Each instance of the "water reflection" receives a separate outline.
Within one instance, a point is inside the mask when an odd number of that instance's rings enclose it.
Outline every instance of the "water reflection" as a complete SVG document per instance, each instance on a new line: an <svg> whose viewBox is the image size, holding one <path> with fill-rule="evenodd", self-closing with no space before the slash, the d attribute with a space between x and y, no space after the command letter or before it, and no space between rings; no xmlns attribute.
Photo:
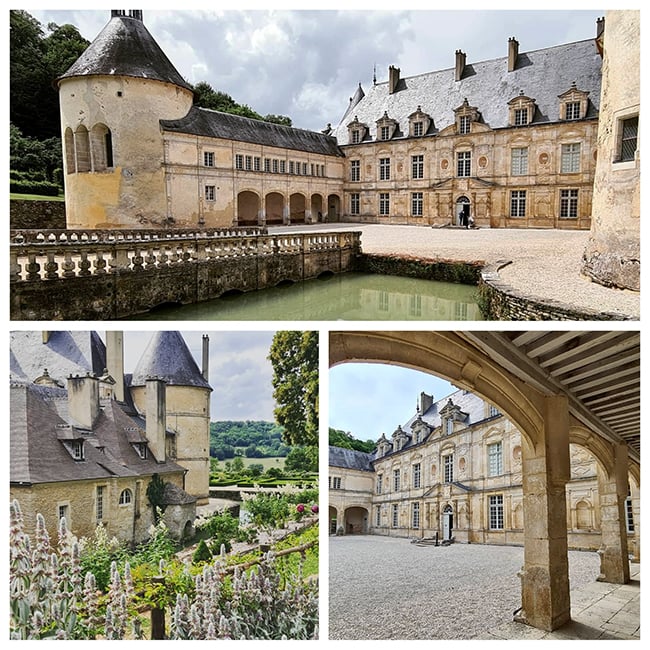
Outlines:
<svg viewBox="0 0 650 650"><path fill-rule="evenodd" d="M401 277L358 273L345 273L321 279L232 296L185 306L160 308L137 318L161 320L395 320L409 321L430 320L483 320L476 301L477 288L471 286Z"/></svg>

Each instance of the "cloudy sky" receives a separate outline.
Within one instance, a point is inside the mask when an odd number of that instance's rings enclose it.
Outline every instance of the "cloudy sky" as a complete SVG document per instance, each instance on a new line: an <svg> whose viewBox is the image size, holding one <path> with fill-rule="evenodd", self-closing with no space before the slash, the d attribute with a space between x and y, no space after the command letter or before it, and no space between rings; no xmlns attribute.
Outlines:
<svg viewBox="0 0 650 650"><path fill-rule="evenodd" d="M421 391L434 396L435 400L442 399L456 390L454 386L436 376L400 367L380 364L344 363L329 369L329 426L351 433L355 438L365 441L369 439L375 441L385 432L388 438L399 425L403 424L415 414Z"/></svg>
<svg viewBox="0 0 650 650"><path fill-rule="evenodd" d="M468 63L506 56L508 37L517 37L522 52L595 37L596 19L606 13L587 2L558 3L548 0L540 10L512 11L513 3L475 3L466 0L463 11L423 10L434 3L406 3L413 11L377 11L370 8L381 4L349 1L339 10L336 2L327 3L327 9L311 9L323 3L310 3L308 10L283 9L283 2L274 2L272 10L255 9L263 3L230 0L222 3L182 3L195 9L169 11L149 10L142 4L145 25L184 78L192 84L205 81L261 114L289 115L297 127L318 130L338 124L357 85L367 88L372 84L374 69L378 82L387 80L388 65L400 67L402 77L453 67L456 49L464 50ZM110 19L110 10L31 10L25 7L44 27L50 22L75 25L84 37L92 41ZM572 10L557 10L558 5ZM485 4L495 8L484 11ZM633 0L624 7L635 5Z"/></svg>
<svg viewBox="0 0 650 650"><path fill-rule="evenodd" d="M272 384L272 367L267 358L274 332L270 331L212 331L208 327L204 330L180 331L200 369L202 361L202 336L207 333L210 344L209 375L213 390L211 398L211 420L259 420L274 421L273 410L275 406ZM125 372L131 373L152 336L152 332L124 331L125 363Z"/></svg>

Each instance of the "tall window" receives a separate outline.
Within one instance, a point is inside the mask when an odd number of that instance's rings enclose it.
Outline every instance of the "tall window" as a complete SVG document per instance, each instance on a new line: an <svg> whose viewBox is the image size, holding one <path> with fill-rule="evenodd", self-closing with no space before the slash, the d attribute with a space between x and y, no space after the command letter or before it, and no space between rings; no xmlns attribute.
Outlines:
<svg viewBox="0 0 650 650"><path fill-rule="evenodd" d="M380 139L383 140L388 140L390 137L390 127L388 126L382 126L380 130Z"/></svg>
<svg viewBox="0 0 650 650"><path fill-rule="evenodd" d="M103 520L103 502L104 486L96 486L96 520L99 522Z"/></svg>
<svg viewBox="0 0 650 650"><path fill-rule="evenodd" d="M352 144L356 144L360 142L360 130L356 129L354 131L353 129L351 136L351 140Z"/></svg>
<svg viewBox="0 0 650 650"><path fill-rule="evenodd" d="M211 202L215 201L215 189L216 189L214 185L206 185L204 189L204 192L205 200Z"/></svg>
<svg viewBox="0 0 650 650"><path fill-rule="evenodd" d="M471 152L467 151L457 152L457 177L469 177L471 173Z"/></svg>
<svg viewBox="0 0 650 650"><path fill-rule="evenodd" d="M471 117L469 116L460 116L459 121L459 134L466 134L470 133Z"/></svg>
<svg viewBox="0 0 650 650"><path fill-rule="evenodd" d="M393 490L395 491L399 491L400 489L400 469L394 469L393 472Z"/></svg>
<svg viewBox="0 0 650 650"><path fill-rule="evenodd" d="M375 525L380 527L381 523L381 506L376 506L375 511Z"/></svg>
<svg viewBox="0 0 650 650"><path fill-rule="evenodd" d="M380 494L382 493L383 485L383 477L382 473L377 475L376 488L376 494Z"/></svg>
<svg viewBox="0 0 650 650"><path fill-rule="evenodd" d="M412 179L420 179L424 178L424 155L414 155L411 157L412 165Z"/></svg>
<svg viewBox="0 0 650 650"><path fill-rule="evenodd" d="M207 152L204 152L204 166L209 167L213 167L214 165L214 152L209 151L205 151Z"/></svg>
<svg viewBox="0 0 650 650"><path fill-rule="evenodd" d="M560 218L577 218L578 214L578 189L564 189L560 191Z"/></svg>
<svg viewBox="0 0 650 650"><path fill-rule="evenodd" d="M413 477L413 488L421 488L421 464L419 463L414 464L412 469Z"/></svg>
<svg viewBox="0 0 650 650"><path fill-rule="evenodd" d="M251 171L252 169L252 156L248 155L246 155L245 158L245 168L247 171Z"/></svg>
<svg viewBox="0 0 650 650"><path fill-rule="evenodd" d="M494 405L489 405L488 413L488 417L495 417L501 414L497 407L493 406Z"/></svg>
<svg viewBox="0 0 650 650"><path fill-rule="evenodd" d="M350 179L352 182L356 182L360 181L360 160L350 160Z"/></svg>
<svg viewBox="0 0 650 650"><path fill-rule="evenodd" d="M390 158L379 158L379 180L390 180Z"/></svg>
<svg viewBox="0 0 650 650"><path fill-rule="evenodd" d="M388 216L390 213L390 197L389 193L379 193L379 214L382 216Z"/></svg>
<svg viewBox="0 0 650 650"><path fill-rule="evenodd" d="M529 112L527 107L522 109L515 109L514 114L514 120L515 126L528 124L528 118Z"/></svg>
<svg viewBox="0 0 650 650"><path fill-rule="evenodd" d="M341 489L341 477L331 477L331 489Z"/></svg>
<svg viewBox="0 0 650 650"><path fill-rule="evenodd" d="M419 529L420 525L420 503L416 502L412 504L412 518L411 527L415 529Z"/></svg>
<svg viewBox="0 0 650 650"><path fill-rule="evenodd" d="M392 527L396 528L397 526L398 528L398 505L393 503L392 508Z"/></svg>
<svg viewBox="0 0 650 650"><path fill-rule="evenodd" d="M454 429L453 424L453 419L450 417L445 420L445 431L446 435L448 435L452 434Z"/></svg>
<svg viewBox="0 0 650 650"><path fill-rule="evenodd" d="M563 144L561 152L561 173L576 173L580 171L580 153L581 147L580 143L571 143L569 144Z"/></svg>
<svg viewBox="0 0 650 650"><path fill-rule="evenodd" d="M444 482L449 483L453 482L454 478L453 465L453 454L448 454L443 457L444 477Z"/></svg>
<svg viewBox="0 0 650 650"><path fill-rule="evenodd" d="M492 530L500 530L504 528L503 505L503 495L493 495L489 497L489 528Z"/></svg>
<svg viewBox="0 0 650 650"><path fill-rule="evenodd" d="M511 175L528 175L528 150L527 146L522 148L513 148L511 151Z"/></svg>
<svg viewBox="0 0 650 650"><path fill-rule="evenodd" d="M412 216L423 216L423 192L414 192L411 196L411 210Z"/></svg>
<svg viewBox="0 0 650 650"><path fill-rule="evenodd" d="M308 175L308 163L304 162L302 164L302 175Z"/></svg>
<svg viewBox="0 0 650 650"><path fill-rule="evenodd" d="M130 490L129 489L125 489L120 493L119 500L119 505L127 505L131 503L132 501L132 494Z"/></svg>
<svg viewBox="0 0 650 650"><path fill-rule="evenodd" d="M634 524L632 500L629 492L625 502L626 523L627 533L634 533L635 529Z"/></svg>
<svg viewBox="0 0 650 650"><path fill-rule="evenodd" d="M290 174L294 174L295 172L295 165L294 161L289 161L289 172Z"/></svg>
<svg viewBox="0 0 650 650"><path fill-rule="evenodd" d="M423 135L423 123L422 121L418 121L413 123L413 136L418 137L419 137Z"/></svg>
<svg viewBox="0 0 650 650"><path fill-rule="evenodd" d="M261 171L261 158L257 156L255 157L254 158L254 171L258 172Z"/></svg>
<svg viewBox="0 0 650 650"><path fill-rule="evenodd" d="M580 118L580 102L568 102L566 105L566 120L575 120Z"/></svg>
<svg viewBox="0 0 650 650"><path fill-rule="evenodd" d="M618 158L616 162L633 161L635 156L637 148L638 128L638 115L621 121L621 143Z"/></svg>
<svg viewBox="0 0 650 650"><path fill-rule="evenodd" d="M235 167L238 171L243 169L244 160L244 156L241 154L236 154L235 157Z"/></svg>
<svg viewBox="0 0 650 650"><path fill-rule="evenodd" d="M350 193L350 214L355 215L360 215L360 193Z"/></svg>
<svg viewBox="0 0 650 650"><path fill-rule="evenodd" d="M488 461L488 476L498 476L503 474L503 465L502 442L498 442L487 445Z"/></svg>
<svg viewBox="0 0 650 650"><path fill-rule="evenodd" d="M264 172L270 172L271 170L271 161L269 158L265 158L264 161Z"/></svg>
<svg viewBox="0 0 650 650"><path fill-rule="evenodd" d="M272 162L272 172L274 173L278 173L279 169L279 163L278 159L273 159Z"/></svg>
<svg viewBox="0 0 650 650"><path fill-rule="evenodd" d="M72 452L72 457L76 460L84 460L84 455L83 440L73 440L71 448Z"/></svg>
<svg viewBox="0 0 650 650"><path fill-rule="evenodd" d="M68 512L69 507L66 503L65 505L60 505L58 508L58 519L59 521L64 518L65 518L68 528L70 527L70 523L71 523L69 519Z"/></svg>
<svg viewBox="0 0 650 650"><path fill-rule="evenodd" d="M525 217L526 211L526 190L511 190L510 213L510 217Z"/></svg>

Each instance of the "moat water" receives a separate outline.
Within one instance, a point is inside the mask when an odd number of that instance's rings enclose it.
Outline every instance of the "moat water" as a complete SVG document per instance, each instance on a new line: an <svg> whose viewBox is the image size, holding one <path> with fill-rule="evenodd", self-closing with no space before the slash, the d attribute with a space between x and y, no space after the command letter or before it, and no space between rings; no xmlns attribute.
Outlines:
<svg viewBox="0 0 650 650"><path fill-rule="evenodd" d="M161 307L136 317L143 320L188 320L271 321L275 320L298 321L304 320L433 321L446 321L483 320L477 302L477 288L473 286L393 276L358 273L346 273L262 290L225 296L217 299L190 305Z"/></svg>

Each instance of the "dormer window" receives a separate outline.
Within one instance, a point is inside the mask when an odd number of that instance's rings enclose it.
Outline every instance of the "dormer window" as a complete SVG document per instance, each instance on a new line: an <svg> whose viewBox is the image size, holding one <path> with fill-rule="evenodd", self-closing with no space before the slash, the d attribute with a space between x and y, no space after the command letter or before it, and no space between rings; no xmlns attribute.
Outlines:
<svg viewBox="0 0 650 650"><path fill-rule="evenodd" d="M364 139L368 131L368 128L366 124L359 122L358 118L359 117L355 116L354 120L347 125L348 133L348 140L349 144L357 144L361 143Z"/></svg>
<svg viewBox="0 0 650 650"><path fill-rule="evenodd" d="M452 434L454 430L453 421L454 420L450 417L445 420L445 434L448 435Z"/></svg>
<svg viewBox="0 0 650 650"><path fill-rule="evenodd" d="M420 137L427 133L432 121L430 116L422 111L420 106L418 106L416 111L409 116L409 129L411 137Z"/></svg>
<svg viewBox="0 0 650 650"><path fill-rule="evenodd" d="M147 457L147 444L142 442L138 442L140 443L134 443L133 446L136 452L141 459L146 459Z"/></svg>
<svg viewBox="0 0 650 650"><path fill-rule="evenodd" d="M70 445L70 452L72 456L76 460L84 460L84 444L83 440L73 440Z"/></svg>
<svg viewBox="0 0 650 650"><path fill-rule="evenodd" d="M521 90L520 95L508 102L509 108L509 123L513 126L524 126L530 124L533 120L535 109L535 100L523 94Z"/></svg>
<svg viewBox="0 0 650 650"><path fill-rule="evenodd" d="M377 138L383 141L390 140L394 135L397 129L397 122L393 119L388 116L387 112L385 112L381 119L376 122L377 128Z"/></svg>
<svg viewBox="0 0 650 650"><path fill-rule="evenodd" d="M569 90L558 97L560 100L560 120L577 120L586 117L588 106L588 92L579 90L574 82Z"/></svg>
<svg viewBox="0 0 650 650"><path fill-rule="evenodd" d="M470 106L467 98L465 98L462 105L455 109L454 109L457 132L462 135L471 133L471 122L478 122L480 116L477 107Z"/></svg>

